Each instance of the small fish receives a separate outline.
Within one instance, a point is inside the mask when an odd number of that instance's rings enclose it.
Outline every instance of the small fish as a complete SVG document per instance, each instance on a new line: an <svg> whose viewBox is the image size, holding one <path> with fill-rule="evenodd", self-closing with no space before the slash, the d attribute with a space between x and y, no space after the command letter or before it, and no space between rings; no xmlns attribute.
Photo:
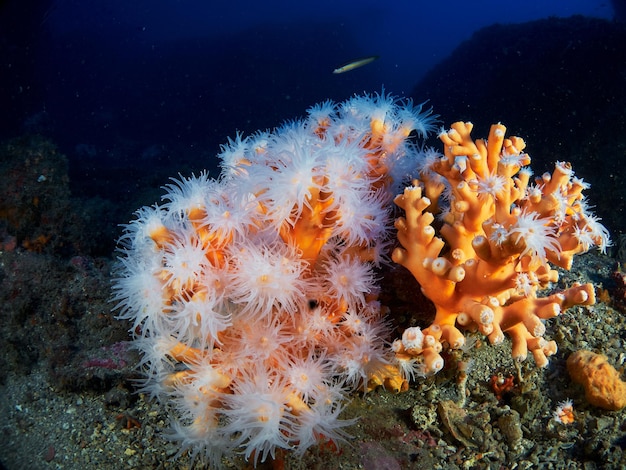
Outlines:
<svg viewBox="0 0 626 470"><path fill-rule="evenodd" d="M333 70L333 74L339 74L350 71L368 64L378 59L380 56L374 55L375 56L370 56L353 60L349 62L344 64L337 68Z"/></svg>

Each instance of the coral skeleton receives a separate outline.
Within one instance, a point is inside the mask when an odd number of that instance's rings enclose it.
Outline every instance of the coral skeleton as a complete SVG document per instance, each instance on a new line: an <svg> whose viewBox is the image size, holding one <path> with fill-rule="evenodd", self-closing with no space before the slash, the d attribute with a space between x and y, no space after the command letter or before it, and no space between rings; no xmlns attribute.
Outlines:
<svg viewBox="0 0 626 470"><path fill-rule="evenodd" d="M412 131L423 137L433 128L434 118L429 110L383 95L358 96L337 105L328 101L309 110L308 117L246 138L239 134L221 149L221 175L213 180L205 171L198 176L179 177L166 186L162 204L140 209L120 240L118 268L113 288L120 318L130 320L146 374L143 390L169 404L173 416L172 437L195 457L201 456L212 465L220 466L223 460L238 454L255 464L275 455L277 449L291 449L300 454L320 440L345 441L345 427L354 421L339 418L350 389L360 388L366 391L381 385L395 391L407 388L406 378L416 375L413 360L397 368L392 350L384 346L390 330L381 312L374 268L385 260L392 231L392 198L417 162L421 151L407 140Z"/></svg>
<svg viewBox="0 0 626 470"><path fill-rule="evenodd" d="M582 192L589 186L574 175L569 163L557 162L553 172L544 174L531 182L530 157L523 151L526 143L519 137L505 138L505 126L498 124L491 127L488 139L473 141L470 135L472 123L457 122L438 136L444 145L444 155L430 154L421 164L419 178L394 199L405 214L395 222L400 246L393 251L392 259L407 268L419 283L424 294L436 306L436 316L431 325L422 330L417 327L410 328L391 345L399 361L419 360L426 375L438 372L445 365L441 353L444 348L462 348L465 342L464 330L477 330L487 336L491 344L503 341L505 332L512 338L512 357L520 362L531 352L538 366L543 367L557 350L556 342L544 339L545 320L557 316L571 306L595 304L595 293L592 284L576 285L543 298L538 296L539 290L558 280L558 272L551 265L569 270L574 256L596 246L603 251L610 243L608 232L591 212Z"/></svg>

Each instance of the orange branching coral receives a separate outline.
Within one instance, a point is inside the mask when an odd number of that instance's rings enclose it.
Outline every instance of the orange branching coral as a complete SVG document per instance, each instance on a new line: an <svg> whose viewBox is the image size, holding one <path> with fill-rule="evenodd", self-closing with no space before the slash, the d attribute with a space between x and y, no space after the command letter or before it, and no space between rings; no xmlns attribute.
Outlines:
<svg viewBox="0 0 626 470"><path fill-rule="evenodd" d="M626 382L622 381L618 372L608 361L606 356L586 350L580 350L571 354L567 360L567 369L573 381L584 386L586 399L591 405L610 410L620 410L626 406Z"/></svg>
<svg viewBox="0 0 626 470"><path fill-rule="evenodd" d="M420 170L420 178L396 197L395 202L406 214L395 223L401 246L394 251L393 260L407 268L419 282L423 292L436 305L436 318L427 329L411 328L392 346L400 362L415 357L423 361L426 373L435 373L444 365L440 353L443 347L460 348L465 340L462 329L478 329L493 343L501 342L506 332L512 339L513 358L523 361L530 350L538 366L545 366L557 349L556 343L543 338L545 331L544 320L556 316L573 305L591 305L596 301L592 284L578 285L543 298L537 297L537 291L558 279L558 274L548 263L570 270L574 254L583 253L595 244L604 250L609 242L607 231L589 211L582 192L588 185L574 175L569 163L558 162L552 174L545 174L531 182L530 157L524 152L525 142L517 137L505 138L505 127L500 124L492 126L488 139L472 141L470 134L472 123L456 122L449 131L439 134L444 146L444 155L430 155Z"/></svg>

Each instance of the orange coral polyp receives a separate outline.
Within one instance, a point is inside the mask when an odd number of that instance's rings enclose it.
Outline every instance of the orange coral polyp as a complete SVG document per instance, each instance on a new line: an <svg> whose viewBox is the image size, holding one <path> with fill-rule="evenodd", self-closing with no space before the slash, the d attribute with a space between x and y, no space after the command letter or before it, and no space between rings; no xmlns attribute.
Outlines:
<svg viewBox="0 0 626 470"><path fill-rule="evenodd" d="M180 342L175 345L169 350L169 355L176 360L180 362L189 363L198 363L202 358L206 356L206 351L191 347L183 343Z"/></svg>
<svg viewBox="0 0 626 470"><path fill-rule="evenodd" d="M383 138L381 137L387 133L387 127L382 119L371 119L370 126L371 130L373 139L378 139Z"/></svg>
<svg viewBox="0 0 626 470"><path fill-rule="evenodd" d="M149 236L159 248L162 248L169 244L171 244L174 239L174 235L172 233L168 228L163 225L155 228L150 231Z"/></svg>

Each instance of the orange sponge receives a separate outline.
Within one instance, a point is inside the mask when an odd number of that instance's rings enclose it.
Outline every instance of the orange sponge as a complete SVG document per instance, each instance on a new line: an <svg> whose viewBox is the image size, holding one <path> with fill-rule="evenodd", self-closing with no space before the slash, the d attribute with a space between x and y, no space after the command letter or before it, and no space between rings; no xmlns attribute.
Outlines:
<svg viewBox="0 0 626 470"><path fill-rule="evenodd" d="M626 406L626 382L622 381L618 372L612 365L608 363L606 356L586 350L580 350L571 354L567 361L567 369L573 381L582 384L585 390L585 395L586 399L591 405L610 410L619 410Z"/></svg>

